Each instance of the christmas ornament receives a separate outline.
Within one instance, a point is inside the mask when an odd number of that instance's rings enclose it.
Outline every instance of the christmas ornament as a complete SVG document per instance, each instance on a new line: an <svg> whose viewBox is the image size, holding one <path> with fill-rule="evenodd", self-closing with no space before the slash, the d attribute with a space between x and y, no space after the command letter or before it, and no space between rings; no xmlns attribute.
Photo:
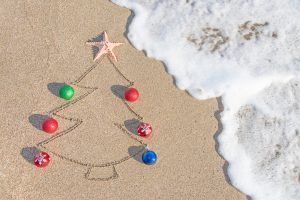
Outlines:
<svg viewBox="0 0 300 200"><path fill-rule="evenodd" d="M54 133L58 128L58 122L53 118L49 118L45 120L42 124L42 130L48 133Z"/></svg>
<svg viewBox="0 0 300 200"><path fill-rule="evenodd" d="M65 85L61 87L59 91L59 96L64 99L69 100L74 96L74 91L73 87L72 87L69 85Z"/></svg>
<svg viewBox="0 0 300 200"><path fill-rule="evenodd" d="M107 140L97 140L100 138L92 138L96 141L100 141L102 146L110 146L116 144L125 148L123 152L110 154L111 152L110 148L104 148L101 152L108 160L98 159L93 154L90 160L86 158L88 157L80 158L76 153L74 158L74 156L66 154L66 150L53 147L50 143L55 141L56 143L63 142L65 137L61 137L70 133L82 124L84 120L80 118L78 112L75 116L61 113L66 109L79 102L80 102L98 89L98 87L79 83L84 79L96 68L97 64L94 64L81 74L78 78L71 82L76 88L80 88L82 92L74 97L74 89L68 85L60 88L59 94L61 98L68 99L75 98L71 101L67 101L62 104L57 106L49 111L48 114L53 117L71 122L69 126L58 132L54 135L37 143L37 148L50 152L62 159L81 166L88 167L84 177L89 180L107 181L117 178L118 174L116 170L116 166L142 153L147 145L138 137L132 137L132 135L124 124L119 124L107 117L106 122L111 122L119 131L123 132L122 137L127 137L124 141L124 145L120 145L124 140L117 140L114 138ZM129 84L125 87L129 89L124 94L124 98L128 101L134 101L138 99L139 95L138 91L134 88L128 88L133 87L134 83L123 74L116 64L117 59L112 50L123 43L113 43L109 42L106 32L104 32L103 40L99 42L87 42L87 44L98 47L99 51L95 57L95 61L99 59L102 55L107 55L116 72ZM42 127L45 132L52 133L58 129L58 124L56 120L51 117L43 122ZM49 155L42 151L41 154L36 156L34 162L38 167L45 166L49 161ZM127 139L131 139L134 142L144 147L129 156L128 155L128 143ZM103 177L101 176L95 177L95 175L92 171L96 168L104 168L111 169L111 175ZM132 114L137 120L141 120L144 118L138 113L127 103L124 100L118 101L125 105L126 110ZM153 164L156 160L156 155L150 152L146 154L145 152L143 161L147 164ZM146 137L149 135L149 127L142 127L140 133ZM83 141L74 139L67 141L67 143L80 142ZM71 151L81 151L87 149L68 149ZM105 134L95 134L96 137L100 136ZM87 148L91 147L87 142L86 147ZM103 106L109 106L109 102ZM73 90L73 94L68 92ZM103 130L104 133L107 130Z"/></svg>
<svg viewBox="0 0 300 200"><path fill-rule="evenodd" d="M117 60L116 56L112 50L116 47L121 45L125 43L118 43L110 42L108 39L107 33L105 31L104 33L103 40L99 42L87 42L85 43L99 48L99 50L97 54L94 59L94 61L98 60L102 55L106 55L107 54L109 58L113 63L113 61L117 62Z"/></svg>
<svg viewBox="0 0 300 200"><path fill-rule="evenodd" d="M48 153L42 151L42 152L37 153L34 157L34 162L35 166L40 167L44 167L48 165L50 161L50 155L49 157Z"/></svg>
<svg viewBox="0 0 300 200"><path fill-rule="evenodd" d="M139 97L139 93L137 89L133 88L129 88L125 91L124 95L125 99L130 102L132 102L136 101Z"/></svg>
<svg viewBox="0 0 300 200"><path fill-rule="evenodd" d="M142 158L143 162L148 165L150 165L155 164L157 160L157 156L155 152L148 150L147 151L143 153Z"/></svg>
<svg viewBox="0 0 300 200"><path fill-rule="evenodd" d="M138 126L137 130L137 134L138 132L139 136L143 137L147 137L151 136L152 132L152 128L150 124L146 123L142 123Z"/></svg>

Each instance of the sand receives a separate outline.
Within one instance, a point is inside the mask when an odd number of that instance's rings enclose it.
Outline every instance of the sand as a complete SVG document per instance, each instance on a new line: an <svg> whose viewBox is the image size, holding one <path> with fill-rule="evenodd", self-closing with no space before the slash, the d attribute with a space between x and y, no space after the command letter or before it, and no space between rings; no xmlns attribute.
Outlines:
<svg viewBox="0 0 300 200"><path fill-rule="evenodd" d="M78 1L63 1L12 0L1 2L0 61L1 94L0 101L1 120L0 129L1 138L0 143L1 152L0 161L0 199L28 200L115 199L189 199L235 200L246 199L244 195L230 185L223 170L226 169L226 164L216 151L217 145L214 139L221 128L216 118L219 108L217 99L199 101L176 88L173 78L167 74L164 65L160 62L149 58L142 52L136 50L126 38L126 23L132 16L129 10L117 6L106 0ZM140 144L122 133L113 125L113 121L121 124L135 117L126 108L120 99L111 91L126 84L113 67L106 57L96 67L81 83L99 88L80 102L63 110L60 114L79 118L84 121L78 128L48 145L52 159L47 168L39 169L32 164L30 151L37 143L51 137L38 129L38 123L48 111L66 102L53 94L53 88L61 83L73 81L94 63L92 49L85 42L98 36L103 30L107 31L111 40L126 43L115 51L119 59L118 67L129 79L134 81L141 94L140 100L132 105L133 109L144 117L144 121L151 122L154 131L152 138L141 140L158 154L158 162L152 166L142 164L139 155L115 166L119 178L108 181L92 181L84 178L88 168L51 154L52 151L85 162L100 163L113 161L132 154ZM113 173L112 167L92 168L90 178L108 177ZM59 119L60 130L66 129L73 124L69 121ZM77 97L84 93L83 89L75 88Z"/></svg>

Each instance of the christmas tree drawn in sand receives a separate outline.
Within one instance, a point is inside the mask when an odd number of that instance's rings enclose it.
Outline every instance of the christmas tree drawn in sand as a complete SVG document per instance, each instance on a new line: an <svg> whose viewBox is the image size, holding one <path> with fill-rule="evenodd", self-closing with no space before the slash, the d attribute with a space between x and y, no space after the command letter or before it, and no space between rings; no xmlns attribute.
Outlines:
<svg viewBox="0 0 300 200"><path fill-rule="evenodd" d="M91 113L94 111L90 109L83 109L86 103L85 101L87 97L92 98L93 94L99 89L95 86L91 86L81 83L90 75L99 64L95 63L74 81L64 85L69 85L75 88L75 91L81 91L82 94L76 96L71 100L47 112L47 117L56 119L61 122L66 121L73 124L72 126L59 128L58 132L49 138L40 142L36 145L38 149L44 150L51 154L62 159L87 168L85 175L85 179L92 180L107 181L118 177L116 166L136 156L144 151L147 146L140 138L132 133L125 124L118 119L112 119L115 118L125 117L125 121L129 122L129 126L137 127L137 124L142 123L143 117L133 110L131 106L123 98L122 91L112 87L110 94L112 97L107 104L103 105L103 99L94 99L100 107L101 111L89 118L93 119L91 123L88 118L84 120L77 115L65 114L73 108L82 109L82 112ZM110 59L110 64L112 64L114 73L125 83L121 88L125 89L133 86L135 84L127 78L119 69L115 64L116 58L114 54L109 49L107 54ZM91 172L96 168L111 169L111 175L103 177L92 177ZM119 112L119 116L109 116L105 111L106 106L111 106L116 107L114 113ZM84 130L87 126L91 129L97 131L97 137ZM130 155L127 148L131 145L138 146ZM101 58L101 50L99 47L98 58L95 55L95 60ZM104 38L108 37L104 31ZM120 111L118 106L123 107ZM90 144L85 144L86 141ZM69 146L65 147L66 143ZM95 44L96 42L89 42ZM82 155L80 159L79 154Z"/></svg>

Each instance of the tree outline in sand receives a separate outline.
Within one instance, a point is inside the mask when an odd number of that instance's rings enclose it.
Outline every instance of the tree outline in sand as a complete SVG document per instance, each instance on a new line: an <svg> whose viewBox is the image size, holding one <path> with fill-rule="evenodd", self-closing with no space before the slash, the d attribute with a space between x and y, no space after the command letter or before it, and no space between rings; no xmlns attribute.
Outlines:
<svg viewBox="0 0 300 200"><path fill-rule="evenodd" d="M97 67L98 63L96 62L90 67L78 78L74 81L70 83L64 83L73 86L86 90L85 93L47 112L48 117L53 117L58 118L72 122L75 122L75 124L65 129L58 132L54 135L49 138L38 143L36 145L37 148L46 150L56 156L60 157L60 158L82 166L87 167L87 171L85 174L85 178L89 180L106 181L118 178L118 174L116 170L115 166L124 162L130 159L143 152L147 145L141 140L133 136L133 134L126 130L123 124L116 123L111 120L114 126L115 126L130 138L135 141L141 145L139 150L133 154L125 156L120 159L104 163L89 163L80 161L60 154L55 151L51 150L46 147L47 144L54 141L59 138L69 133L74 130L82 124L83 120L79 118L73 117L69 117L58 114L65 109L77 103L85 98L97 90L99 88L79 84L83 79ZM90 177L91 170L96 167L100 168L111 167L113 172L111 176L102 178L98 178ZM121 72L112 60L111 63L118 74L128 83L125 87L127 88L133 86L134 82L131 81ZM141 122L143 119L143 117L133 110L129 104L123 99L121 99L123 103L130 112L135 115L137 121Z"/></svg>

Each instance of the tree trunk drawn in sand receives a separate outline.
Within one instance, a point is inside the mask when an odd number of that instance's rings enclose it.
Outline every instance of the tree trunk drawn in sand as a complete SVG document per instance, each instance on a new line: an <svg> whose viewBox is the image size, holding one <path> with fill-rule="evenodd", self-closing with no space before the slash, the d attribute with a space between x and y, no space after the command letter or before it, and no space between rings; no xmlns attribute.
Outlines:
<svg viewBox="0 0 300 200"><path fill-rule="evenodd" d="M48 112L48 117L53 117L59 120L66 120L74 125L60 131L51 137L36 144L37 148L43 149L60 158L82 166L87 168L87 172L85 174L85 178L89 180L95 180L106 181L119 177L115 167L116 166L143 152L147 145L141 140L128 131L128 127L123 124L113 120L104 116L100 123L111 124L109 131L98 130L100 139L98 137L93 139L93 135L90 141L92 145L87 144L84 145L96 149L97 151L92 150L88 148L81 149L82 145L81 140L76 138L80 136L83 138L85 137L79 134L83 131L83 124L88 125L88 123L80 118L59 114L63 111L73 105L80 103L87 97L96 91L98 88L80 84L81 81L91 72L98 66L97 62L88 69L77 79L71 83L67 84L82 90L86 91L77 97L59 106ZM136 124L142 121L144 118L134 111L126 101L122 98L123 94L112 88L113 93L110 94L121 97L116 100L121 103L127 112L134 116L133 119L126 121L131 125L136 126ZM111 175L103 177L91 177L91 171L96 168L111 168ZM134 83L125 77L113 62L111 62L116 72L122 79L128 83L124 88L130 87L134 85ZM69 144L67 145L75 148L73 152L69 150L69 153L65 153L64 144ZM128 148L131 144L138 145L138 148L135 148L134 152L128 153L129 149ZM110 145L120 145L112 149L115 151L121 151L122 153L111 152L109 148ZM81 151L82 155L89 154L87 158L78 158L77 152ZM109 144L103 140L110 139ZM88 137L88 133L84 133ZM115 106L113 105L105 105L108 106ZM73 134L68 134L72 132Z"/></svg>

